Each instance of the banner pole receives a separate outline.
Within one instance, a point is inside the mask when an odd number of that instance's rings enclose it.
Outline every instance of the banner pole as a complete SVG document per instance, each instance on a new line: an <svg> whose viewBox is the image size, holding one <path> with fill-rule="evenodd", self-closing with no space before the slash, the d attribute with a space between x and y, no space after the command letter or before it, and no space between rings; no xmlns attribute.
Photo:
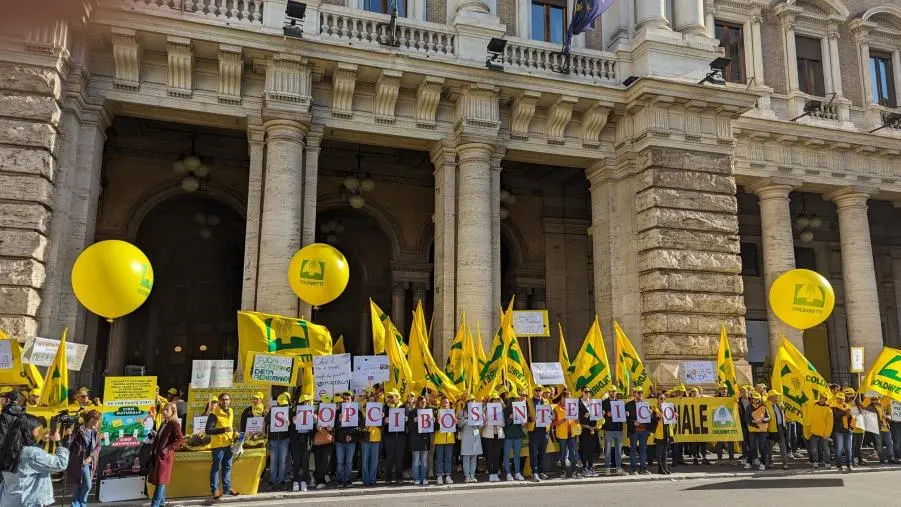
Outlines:
<svg viewBox="0 0 901 507"><path fill-rule="evenodd" d="M533 359L531 341L531 336L527 336L527 347L529 355L529 362L530 366L533 362Z"/></svg>

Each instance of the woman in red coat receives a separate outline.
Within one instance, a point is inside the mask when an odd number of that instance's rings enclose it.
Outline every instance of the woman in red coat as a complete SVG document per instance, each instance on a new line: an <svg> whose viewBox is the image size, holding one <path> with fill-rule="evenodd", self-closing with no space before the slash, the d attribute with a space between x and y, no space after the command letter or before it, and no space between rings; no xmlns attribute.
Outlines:
<svg viewBox="0 0 901 507"><path fill-rule="evenodd" d="M152 447L150 474L147 481L156 486L151 505L153 507L162 507L165 503L165 486L170 482L172 469L174 461L174 453L184 442L184 438L177 413L177 406L173 403L168 403L162 410L163 421Z"/></svg>

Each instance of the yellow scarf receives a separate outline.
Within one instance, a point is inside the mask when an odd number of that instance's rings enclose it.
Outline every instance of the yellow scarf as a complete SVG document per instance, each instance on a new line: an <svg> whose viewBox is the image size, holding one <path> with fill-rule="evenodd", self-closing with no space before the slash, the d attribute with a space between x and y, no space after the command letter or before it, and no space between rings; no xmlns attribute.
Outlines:
<svg viewBox="0 0 901 507"><path fill-rule="evenodd" d="M254 417L262 417L264 412L264 407L262 403L258 405L251 405L252 412Z"/></svg>

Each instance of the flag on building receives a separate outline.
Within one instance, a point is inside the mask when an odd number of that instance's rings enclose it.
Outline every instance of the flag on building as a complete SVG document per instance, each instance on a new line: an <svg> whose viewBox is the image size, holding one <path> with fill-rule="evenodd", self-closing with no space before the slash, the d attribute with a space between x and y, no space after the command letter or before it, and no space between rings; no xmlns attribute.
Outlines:
<svg viewBox="0 0 901 507"><path fill-rule="evenodd" d="M617 322L614 320L614 327L617 355L617 382L619 387L626 393L631 392L632 386L638 387L642 387L645 393L651 392L652 384L651 380L636 350Z"/></svg>
<svg viewBox="0 0 901 507"><path fill-rule="evenodd" d="M881 394L894 400L901 403L901 350L885 346L862 382L860 390L863 394L872 391Z"/></svg>
<svg viewBox="0 0 901 507"><path fill-rule="evenodd" d="M332 337L326 327L314 324L303 319L239 310L237 320L239 347L237 371L243 372L248 352L258 352L275 353L295 356L301 366L312 366L312 356L332 354Z"/></svg>
<svg viewBox="0 0 901 507"><path fill-rule="evenodd" d="M573 387L571 381L571 375L574 368L570 361L563 331L562 326L558 321L559 342L558 347L558 361L560 364L563 371L567 387L573 390Z"/></svg>
<svg viewBox="0 0 901 507"><path fill-rule="evenodd" d="M69 402L68 398L69 388L66 349L66 342L68 329L64 329L54 360L48 370L39 402L39 406L45 406L51 409L64 408L68 407Z"/></svg>
<svg viewBox="0 0 901 507"><path fill-rule="evenodd" d="M372 335L373 347L374 355L385 354L385 342L386 330L385 321L388 320L388 316L377 306L370 297L370 308Z"/></svg>
<svg viewBox="0 0 901 507"><path fill-rule="evenodd" d="M735 368L730 345L724 324L722 324L717 359L717 379L720 384L726 384L727 395L731 397L736 395L737 391L737 385Z"/></svg>
<svg viewBox="0 0 901 507"><path fill-rule="evenodd" d="M589 29L598 18L613 4L614 0L575 0L572 21L567 31L564 47L564 53L569 53L572 37L580 34Z"/></svg>
<svg viewBox="0 0 901 507"><path fill-rule="evenodd" d="M419 392L423 387L443 394L452 400L458 399L462 393L456 386L438 366L432 356L427 338L427 330L421 301L419 301L416 308L409 341L409 347L408 360L414 383L414 391Z"/></svg>
<svg viewBox="0 0 901 507"><path fill-rule="evenodd" d="M601 398L611 382L611 375L604 342L597 316L593 322L573 363L573 372L571 376L572 389L574 393L579 393L585 388L590 388L592 397Z"/></svg>

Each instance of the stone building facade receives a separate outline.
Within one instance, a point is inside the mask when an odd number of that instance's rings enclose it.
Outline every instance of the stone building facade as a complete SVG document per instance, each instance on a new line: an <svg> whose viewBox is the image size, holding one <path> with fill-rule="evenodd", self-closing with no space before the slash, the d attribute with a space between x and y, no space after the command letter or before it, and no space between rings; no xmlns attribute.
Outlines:
<svg viewBox="0 0 901 507"><path fill-rule="evenodd" d="M516 308L546 308L574 351L596 313L608 341L616 318L664 385L679 381L684 361L714 359L721 324L725 325L745 378L752 364L765 364L780 332L799 345L828 377L847 375L849 346L863 346L870 361L884 344L901 344L901 236L893 205L901 195L901 130L892 115L901 97L901 9L886 0L617 0L590 32L574 37L567 74L559 44L573 0L403 0L393 33L384 0L307 0L302 36L286 32L288 0L85 0L70 12L4 24L0 46L0 327L17 336L55 336L68 326L72 339L91 345L83 376L86 382L138 363L167 383L183 383L192 359L235 357L235 311L240 309L309 316L345 337L350 352L369 352L368 297L376 301L404 328L415 302L422 300L433 322L432 352L443 362L461 316L489 342L500 308L514 294ZM158 278L151 298L140 310L111 326L81 309L68 285L71 265L87 244L112 237L132 241L148 253ZM833 282L838 308L823 327L802 333L785 328L766 308L766 287L781 273L796 266L816 268ZM299 248L316 240L334 244L347 255L353 273L348 291L336 302L315 311L299 303L286 282L287 262ZM536 360L555 360L557 343L553 337L525 344ZM715 57L729 56L725 84L701 83ZM490 38L507 40L494 70L486 68Z"/></svg>

